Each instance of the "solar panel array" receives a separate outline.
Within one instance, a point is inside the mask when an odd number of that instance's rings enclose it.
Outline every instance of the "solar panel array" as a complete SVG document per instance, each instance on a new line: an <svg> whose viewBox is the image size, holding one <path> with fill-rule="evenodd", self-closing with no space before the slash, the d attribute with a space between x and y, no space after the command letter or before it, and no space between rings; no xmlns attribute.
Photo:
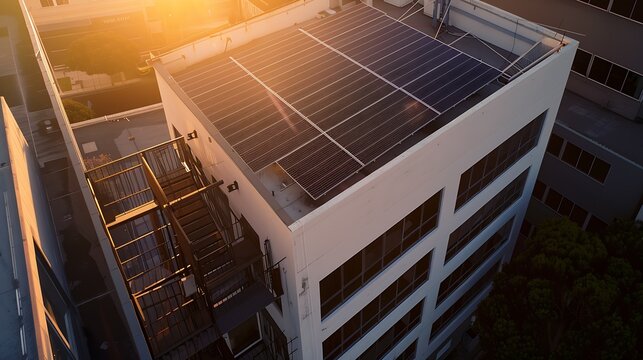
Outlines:
<svg viewBox="0 0 643 360"><path fill-rule="evenodd" d="M205 61L174 75L174 79L253 171L257 172L276 162L314 199L320 198L342 182L426 125L435 118L471 95L499 76L500 71L391 18L379 11L365 5L357 5L338 14L297 29L293 28L265 37L220 56Z"/></svg>

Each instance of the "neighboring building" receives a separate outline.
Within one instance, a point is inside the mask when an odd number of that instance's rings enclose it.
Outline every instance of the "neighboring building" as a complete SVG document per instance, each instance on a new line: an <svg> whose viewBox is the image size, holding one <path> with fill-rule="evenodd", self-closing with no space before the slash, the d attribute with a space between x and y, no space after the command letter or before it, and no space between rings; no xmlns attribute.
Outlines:
<svg viewBox="0 0 643 360"><path fill-rule="evenodd" d="M3 310L0 314L0 321L3 325L0 331L0 359L74 359L87 356L83 334L78 321L78 313L72 302L57 238L41 179L40 167L35 159L33 150L24 137L4 98L0 96L0 192L2 197L0 209L0 253L4 259L0 264L0 300Z"/></svg>
<svg viewBox="0 0 643 360"><path fill-rule="evenodd" d="M643 36L643 1L581 1L549 0L545 1L487 0L492 4L578 39L579 45L549 144L522 230L524 236L532 233L534 226L549 218L561 215L567 216L587 230L599 231L616 218L634 219L643 207L643 47L640 40Z"/></svg>
<svg viewBox="0 0 643 360"><path fill-rule="evenodd" d="M537 176L578 42L479 1L452 0L449 5L450 46L439 43L416 29L431 32L431 18L419 13L409 15L378 1L376 6L399 17L408 15L404 25L377 9L359 4L331 14L327 0L301 1L182 47L153 60L170 132L178 139L88 173L121 266L154 356L188 356L202 350L209 356L238 355L260 346L279 359L286 338L292 359L443 358L469 325L473 310L489 289L493 274L509 259ZM428 1L423 11L444 20L445 5L435 9ZM133 222L142 226L123 238L117 228ZM175 310L153 318L155 306ZM236 283L229 272L245 268ZM190 205L202 216L187 219ZM158 291L157 302L140 299ZM126 250L127 244L139 244L136 251ZM260 269L270 276L263 282Z"/></svg>
<svg viewBox="0 0 643 360"><path fill-rule="evenodd" d="M0 1L0 95L4 98L2 108L3 119L2 186L8 226L1 226L0 244L4 261L2 303L7 312L2 313L3 328L0 358L20 358L20 352L27 353L28 358L50 359L57 358L147 358L149 352L103 230L83 172L84 167L53 81L52 73L34 25L22 0Z"/></svg>

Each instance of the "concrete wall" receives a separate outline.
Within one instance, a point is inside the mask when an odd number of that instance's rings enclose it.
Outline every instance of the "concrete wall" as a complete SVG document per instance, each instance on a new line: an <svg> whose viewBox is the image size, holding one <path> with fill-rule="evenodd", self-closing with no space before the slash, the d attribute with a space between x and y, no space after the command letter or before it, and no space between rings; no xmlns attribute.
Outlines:
<svg viewBox="0 0 643 360"><path fill-rule="evenodd" d="M524 0L486 0L491 4L535 22L559 28L561 32L569 31L566 35L574 37L580 42L580 48L627 68L643 74L643 51L632 51L636 49L641 49L641 39L643 35L643 26L639 23L591 6L576 0L542 0L538 1ZM568 89L630 119L635 119L636 115L642 116L641 107L641 98L637 101L594 81L572 72L568 84Z"/></svg>

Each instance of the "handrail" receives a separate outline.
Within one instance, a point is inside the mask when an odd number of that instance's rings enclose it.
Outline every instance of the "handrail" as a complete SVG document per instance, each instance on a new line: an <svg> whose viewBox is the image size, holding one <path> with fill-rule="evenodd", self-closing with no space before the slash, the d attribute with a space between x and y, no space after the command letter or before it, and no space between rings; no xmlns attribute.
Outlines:
<svg viewBox="0 0 643 360"><path fill-rule="evenodd" d="M98 170L117 163L129 158L136 156L139 154L147 152L170 144L185 139L181 136L155 145L136 152L131 154L98 166L88 170L84 173L88 174L92 173Z"/></svg>

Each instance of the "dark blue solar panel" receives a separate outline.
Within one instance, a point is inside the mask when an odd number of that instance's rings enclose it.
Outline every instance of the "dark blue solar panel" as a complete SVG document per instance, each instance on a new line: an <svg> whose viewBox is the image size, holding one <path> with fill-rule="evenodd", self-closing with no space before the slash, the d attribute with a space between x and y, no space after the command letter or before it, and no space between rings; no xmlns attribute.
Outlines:
<svg viewBox="0 0 643 360"><path fill-rule="evenodd" d="M254 172L276 162L314 199L320 198L368 164L373 162L416 132L425 127L442 112L446 111L498 76L498 71L365 5L359 5L303 27L306 33L292 28L257 40L175 74L174 79ZM330 139L318 130L326 131Z"/></svg>

